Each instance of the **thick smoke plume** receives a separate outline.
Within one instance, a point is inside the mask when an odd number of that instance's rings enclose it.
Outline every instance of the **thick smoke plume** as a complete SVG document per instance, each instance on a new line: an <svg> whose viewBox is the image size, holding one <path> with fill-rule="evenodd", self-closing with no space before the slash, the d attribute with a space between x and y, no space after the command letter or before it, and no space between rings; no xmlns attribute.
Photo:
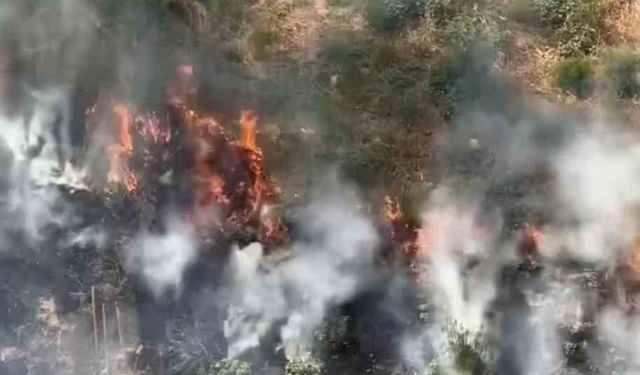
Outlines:
<svg viewBox="0 0 640 375"><path fill-rule="evenodd" d="M232 266L234 277L234 289L226 327L226 335L229 341L229 354L232 358L250 348L258 346L260 340L274 324L278 323L286 355L291 358L306 357L311 353L315 329L322 323L328 310L345 302L357 292L370 274L375 249L378 239L371 222L358 211L356 197L336 187L301 210L296 227L299 231L298 238L289 248L280 250L291 254L292 258L283 260L279 263L268 267L273 269L261 270L262 247L257 243L241 250L237 249L232 253Z"/></svg>

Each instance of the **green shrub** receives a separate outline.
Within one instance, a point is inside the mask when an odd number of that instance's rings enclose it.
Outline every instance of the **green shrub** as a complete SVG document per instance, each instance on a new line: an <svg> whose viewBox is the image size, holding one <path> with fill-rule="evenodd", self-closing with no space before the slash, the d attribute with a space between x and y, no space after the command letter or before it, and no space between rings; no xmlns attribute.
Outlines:
<svg viewBox="0 0 640 375"><path fill-rule="evenodd" d="M561 62L557 70L557 84L560 89L566 92L569 92L577 96L578 98L583 99L590 95L593 87L593 71L591 63L589 60L582 58L568 58Z"/></svg>
<svg viewBox="0 0 640 375"><path fill-rule="evenodd" d="M368 82L364 72L364 68L368 55L367 50L363 48L364 42L357 39L355 44L353 38L358 38L352 34L347 35L339 35L333 38L329 38L322 47L321 58L332 68L333 73L337 73L336 89L349 103L361 105L367 101L367 93L365 89Z"/></svg>
<svg viewBox="0 0 640 375"><path fill-rule="evenodd" d="M319 363L312 360L295 359L287 362L285 370L285 375L318 375L322 374L323 370L323 366Z"/></svg>
<svg viewBox="0 0 640 375"><path fill-rule="evenodd" d="M222 360L216 362L212 364L207 375L251 375L252 373L251 366L247 363L242 361L236 360Z"/></svg>
<svg viewBox="0 0 640 375"><path fill-rule="evenodd" d="M427 3L427 0L369 0L367 12L369 22L375 30L383 32L389 32L397 29L401 27L409 20L418 18L424 15Z"/></svg>
<svg viewBox="0 0 640 375"><path fill-rule="evenodd" d="M605 71L604 73L617 97L622 98L631 98L640 95L640 53L630 50L618 50L610 53L605 60Z"/></svg>
<svg viewBox="0 0 640 375"><path fill-rule="evenodd" d="M535 0L535 3L540 12L543 23L555 30L558 41L562 50L565 55L574 55L588 54L592 53L600 41L603 27L603 22L604 10L598 0Z"/></svg>
<svg viewBox="0 0 640 375"><path fill-rule="evenodd" d="M576 0L535 0L535 5L540 11L541 18L545 24L555 29L561 28L567 20L572 12L572 8Z"/></svg>
<svg viewBox="0 0 640 375"><path fill-rule="evenodd" d="M476 43L488 41L494 45L504 39L506 35L503 23L502 9L493 2L480 1L476 3L463 0L433 0L428 3L426 10L426 19L434 26L441 41L446 45L450 45L459 49L466 49Z"/></svg>
<svg viewBox="0 0 640 375"><path fill-rule="evenodd" d="M541 20L540 12L530 0L513 0L506 4L505 11L506 15L511 19L517 22L535 27L540 26L540 18Z"/></svg>
<svg viewBox="0 0 640 375"><path fill-rule="evenodd" d="M495 362L494 357L491 351L492 346L487 337L483 332L473 332L454 322L450 322L447 328L449 350L458 374L471 374L478 375L495 373Z"/></svg>
<svg viewBox="0 0 640 375"><path fill-rule="evenodd" d="M492 77L492 58L486 48L478 47L448 56L433 73L430 84L436 103L445 119L451 119L461 104L472 102L487 97L493 98L495 93Z"/></svg>

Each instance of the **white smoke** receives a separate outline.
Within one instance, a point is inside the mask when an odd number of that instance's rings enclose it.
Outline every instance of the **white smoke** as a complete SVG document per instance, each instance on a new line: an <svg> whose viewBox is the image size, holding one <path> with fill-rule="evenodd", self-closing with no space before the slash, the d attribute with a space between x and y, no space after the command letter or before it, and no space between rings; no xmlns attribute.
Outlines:
<svg viewBox="0 0 640 375"><path fill-rule="evenodd" d="M336 190L309 205L302 212L299 222L300 238L284 251L292 253L292 258L284 260L269 270L261 270L259 265L270 260L262 255L262 250L257 243L242 250L234 251L232 258L235 280L235 285L225 331L229 344L229 356L234 357L257 345L260 339L275 323L282 322L280 332L284 345L285 352L289 358L304 357L310 354L314 330L322 323L328 308L344 302L354 294L366 279L370 269L377 241L376 234L370 221L358 211L354 198Z"/></svg>
<svg viewBox="0 0 640 375"><path fill-rule="evenodd" d="M442 322L451 318L470 329L479 329L483 323L483 317L489 303L495 295L494 274L496 267L495 263L499 254L494 251L495 239L494 227L481 228L477 220L479 205L475 203L457 201L449 189L443 187L436 190L429 201L427 210L423 217L423 223L427 238L428 248L423 249L424 260L431 265L427 270L422 285L429 293L430 302L435 306Z"/></svg>
<svg viewBox="0 0 640 375"><path fill-rule="evenodd" d="M65 174L59 167L58 147L64 145L54 138L52 127L56 117L66 106L66 95L62 92L55 90L34 97L34 108L32 117L0 117L0 145L2 156L2 163L5 173L0 179L2 183L2 192L0 196L0 208L13 218L2 223L2 231L21 231L25 236L25 240L32 245L46 238L45 229L55 227L59 228L76 224L77 220L72 213L72 209L64 203L58 191L53 187ZM61 117L61 134L68 134L66 127L67 118Z"/></svg>
<svg viewBox="0 0 640 375"><path fill-rule="evenodd" d="M139 235L125 251L125 266L129 272L140 274L154 296L158 298L171 291L175 296L181 291L183 274L185 270L195 259L197 255L197 246L193 228L182 220L173 216L166 219L166 232L159 234L146 232Z"/></svg>
<svg viewBox="0 0 640 375"><path fill-rule="evenodd" d="M573 221L573 225L568 225L558 228L551 228L545 243L545 252L550 256L568 256L583 260L601 263L609 263L616 260L621 250L629 247L637 231L638 219L635 211L640 205L640 191L636 188L640 182L640 144L637 139L614 126L614 130L597 127L581 134L559 154L555 163L557 177L556 190L561 203L560 212Z"/></svg>
<svg viewBox="0 0 640 375"><path fill-rule="evenodd" d="M600 339L608 345L609 349L604 355L600 354L596 354L599 361L605 364L605 369L618 367L618 371L627 371L627 373L638 373L640 370L640 339L637 334L640 324L640 317L621 310L620 308L608 307L600 314L596 323Z"/></svg>
<svg viewBox="0 0 640 375"><path fill-rule="evenodd" d="M506 232L501 221L489 217L489 227L478 228L478 222L487 222L486 211L480 211L480 201L469 200L468 192L462 194L443 185L432 193L423 215L422 241L430 245L421 253L428 264L422 283L432 314L424 332L408 335L401 349L408 364L423 369L434 356L446 357L446 350L438 352L444 340L442 330L443 322L454 321L473 332L499 327L497 339L504 354L510 356L518 371L525 373L551 373L563 367L563 343L560 329L573 329L585 323L585 309L595 314L599 331L603 332L603 340L611 345L626 358L634 358L633 341L623 329L637 324L633 318L622 319L621 306L603 311L593 303L594 295L575 283L580 271L565 267L567 263L596 269L605 278L622 278L615 266L628 263L633 242L639 231L640 185L640 143L638 138L616 124L579 126L568 123L570 136L552 146L540 146L533 130L522 132L523 126L534 127L534 123L519 122L513 131L521 148L514 150L506 144L511 138L507 126L502 134L493 137L490 131L478 131L485 137L482 143L498 147L496 166L511 165L525 171L536 165L546 165L551 173L545 202L526 201L540 207L550 207L551 218L542 229L541 253L544 270L527 282L526 273L521 273L521 286L506 285L516 279L502 279L500 272L510 268L517 275L515 258L518 238L499 238ZM499 290L512 287L521 294L522 302L516 303L512 309L499 306L494 310L493 304L501 299ZM479 185L469 187L475 197L483 197L487 186ZM499 170L494 178L500 179L512 172ZM497 313L497 321L487 319L487 312ZM518 331L512 336L506 333L509 329ZM616 291L608 290L611 300ZM505 296L505 301L513 300L514 296Z"/></svg>
<svg viewBox="0 0 640 375"><path fill-rule="evenodd" d="M432 361L436 360L442 365L453 371L452 358L449 354L448 327L453 323L473 333L483 332L487 324L486 315L496 295L496 272L504 262L503 257L498 250L496 240L501 221L496 217L480 216L480 206L478 200L444 185L435 189L427 203L422 219L422 228L419 235L420 261L428 264L421 276L419 287L426 293L425 297L429 307L429 322L425 327L423 332L412 332L406 335L400 349L405 361L410 367L425 370Z"/></svg>

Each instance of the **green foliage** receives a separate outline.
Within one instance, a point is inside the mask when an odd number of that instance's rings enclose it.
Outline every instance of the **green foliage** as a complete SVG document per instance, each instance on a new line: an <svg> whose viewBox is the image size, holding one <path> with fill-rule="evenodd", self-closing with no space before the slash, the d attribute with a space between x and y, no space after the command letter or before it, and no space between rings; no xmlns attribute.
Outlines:
<svg viewBox="0 0 640 375"><path fill-rule="evenodd" d="M471 2L464 0L433 0L428 3L426 10L426 18L436 29L442 44L459 49L465 49L480 41L488 41L492 44L496 44L504 40L507 35L503 26L504 18L501 13L501 9L493 2Z"/></svg>
<svg viewBox="0 0 640 375"><path fill-rule="evenodd" d="M251 366L247 363L242 361L236 360L223 360L213 363L211 366L208 373L205 375L251 375L252 373Z"/></svg>
<svg viewBox="0 0 640 375"><path fill-rule="evenodd" d="M396 30L402 27L407 21L421 17L424 13L427 4L427 0L369 0L367 12L369 22L375 30L382 32L388 32Z"/></svg>
<svg viewBox="0 0 640 375"><path fill-rule="evenodd" d="M323 372L323 364L319 363L312 360L295 359L287 362L285 369L285 375L321 375Z"/></svg>
<svg viewBox="0 0 640 375"><path fill-rule="evenodd" d="M371 65L375 71L380 72L392 67L394 64L400 60L399 52L397 48L393 45L389 43L378 44L373 50Z"/></svg>
<svg viewBox="0 0 640 375"><path fill-rule="evenodd" d="M451 119L461 104L472 101L482 97L484 93L491 92L491 61L487 52L484 48L478 47L477 48L449 56L446 60L442 62L434 72L431 78L431 89L436 99L442 113L446 119Z"/></svg>
<svg viewBox="0 0 640 375"><path fill-rule="evenodd" d="M608 54L605 60L605 68L604 73L617 97L624 99L636 97L640 94L640 53L633 50L617 50Z"/></svg>
<svg viewBox="0 0 640 375"><path fill-rule="evenodd" d="M590 60L582 58L567 58L561 62L557 70L557 84L560 89L566 92L569 92L581 99L588 97L591 93L593 88L593 68Z"/></svg>
<svg viewBox="0 0 640 375"><path fill-rule="evenodd" d="M250 34L248 40L248 44L254 58L258 60L264 59L268 56L270 47L278 41L278 34L275 29L266 23L261 23L256 25Z"/></svg>
<svg viewBox="0 0 640 375"><path fill-rule="evenodd" d="M544 23L556 31L556 35L564 54L573 56L592 53L600 41L603 27L603 22L604 10L598 0L535 0L536 5L540 11L541 16Z"/></svg>
<svg viewBox="0 0 640 375"><path fill-rule="evenodd" d="M167 20L168 10L166 5L167 1L157 0L138 0L129 2L107 1L103 1L97 2L96 8L100 14L105 26L111 30L120 32L127 36L133 37L137 37L150 29L157 28L161 23Z"/></svg>
<svg viewBox="0 0 640 375"><path fill-rule="evenodd" d="M349 317L344 315L337 315L326 319L323 323L314 333L315 347L323 347L329 351L337 351L342 349L347 344L345 337L347 336L348 332Z"/></svg>
<svg viewBox="0 0 640 375"><path fill-rule="evenodd" d="M562 27L572 12L572 8L575 2L574 0L535 0L535 5L539 8L542 19L547 25L553 28L558 29Z"/></svg>
<svg viewBox="0 0 640 375"><path fill-rule="evenodd" d="M522 24L536 27L540 25L541 16L539 10L531 0L512 0L506 4L505 11L506 15L511 19Z"/></svg>
<svg viewBox="0 0 640 375"><path fill-rule="evenodd" d="M255 2L255 0L207 0L206 4L209 16L215 25L214 32L230 33L239 32L243 26L243 21L250 11L251 7Z"/></svg>
<svg viewBox="0 0 640 375"><path fill-rule="evenodd" d="M367 80L363 72L363 68L366 62L367 56L367 52L363 43L354 43L353 35L340 35L327 41L322 49L322 56L326 62L330 64L338 75L338 79L335 87L342 97L352 104L363 104L367 99L365 88Z"/></svg>
<svg viewBox="0 0 640 375"><path fill-rule="evenodd" d="M452 359L458 374L471 374L475 375L494 374L495 361L490 350L491 346L485 334L481 332L473 332L452 321L447 327L449 350Z"/></svg>

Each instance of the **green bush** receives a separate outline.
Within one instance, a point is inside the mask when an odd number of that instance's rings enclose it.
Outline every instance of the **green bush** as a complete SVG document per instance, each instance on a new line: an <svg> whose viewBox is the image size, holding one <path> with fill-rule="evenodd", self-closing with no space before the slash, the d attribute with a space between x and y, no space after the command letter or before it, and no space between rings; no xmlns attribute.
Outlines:
<svg viewBox="0 0 640 375"><path fill-rule="evenodd" d="M368 7L368 20L375 30L383 32L389 32L397 29L401 27L409 20L419 18L424 14L427 4L427 0L369 0Z"/></svg>
<svg viewBox="0 0 640 375"><path fill-rule="evenodd" d="M325 41L321 51L321 57L338 77L335 87L342 97L352 104L361 105L368 100L366 86L368 82L364 72L364 68L368 57L368 51L364 48L365 42L352 34L346 35L338 35Z"/></svg>
<svg viewBox="0 0 640 375"><path fill-rule="evenodd" d="M604 73L617 97L623 99L637 97L640 93L640 53L632 50L618 50L610 53L605 60L605 71Z"/></svg>
<svg viewBox="0 0 640 375"><path fill-rule="evenodd" d="M483 332L472 332L456 322L450 322L447 328L449 349L458 374L472 374L476 375L491 374L495 373L495 360L492 351L492 346L487 337Z"/></svg>
<svg viewBox="0 0 640 375"><path fill-rule="evenodd" d="M488 50L479 45L474 48L448 56L433 73L430 84L436 103L445 119L452 119L460 105L488 98L495 101L495 84L492 78L492 57Z"/></svg>
<svg viewBox="0 0 640 375"><path fill-rule="evenodd" d="M505 11L506 15L511 19L519 23L535 27L540 26L540 18L541 20L540 12L533 3L529 0L512 0L506 4Z"/></svg>
<svg viewBox="0 0 640 375"><path fill-rule="evenodd" d="M582 58L568 58L561 62L557 70L557 84L560 89L566 92L569 92L577 96L578 98L583 99L587 97L591 94L593 86L593 71L591 63L589 60Z"/></svg>
<svg viewBox="0 0 640 375"><path fill-rule="evenodd" d="M550 27L556 31L556 36L565 55L579 55L592 53L600 41L603 27L603 22L604 10L598 0L535 0L535 3L540 12L543 23Z"/></svg>
<svg viewBox="0 0 640 375"><path fill-rule="evenodd" d="M567 20L572 12L572 8L576 0L535 0L535 5L539 10L543 21L547 25L555 29L561 28Z"/></svg>
<svg viewBox="0 0 640 375"><path fill-rule="evenodd" d="M295 359L287 362L285 370L285 375L318 375L322 374L323 370L323 366L319 363L312 360Z"/></svg>
<svg viewBox="0 0 640 375"><path fill-rule="evenodd" d="M494 45L504 40L506 35L502 10L495 2L485 1L472 2L465 0L431 0L426 7L426 20L435 27L440 40L445 44L460 49L465 49L479 42L489 42Z"/></svg>
<svg viewBox="0 0 640 375"><path fill-rule="evenodd" d="M222 360L216 362L212 364L207 375L251 375L252 373L251 366L247 363L242 361L236 360Z"/></svg>

